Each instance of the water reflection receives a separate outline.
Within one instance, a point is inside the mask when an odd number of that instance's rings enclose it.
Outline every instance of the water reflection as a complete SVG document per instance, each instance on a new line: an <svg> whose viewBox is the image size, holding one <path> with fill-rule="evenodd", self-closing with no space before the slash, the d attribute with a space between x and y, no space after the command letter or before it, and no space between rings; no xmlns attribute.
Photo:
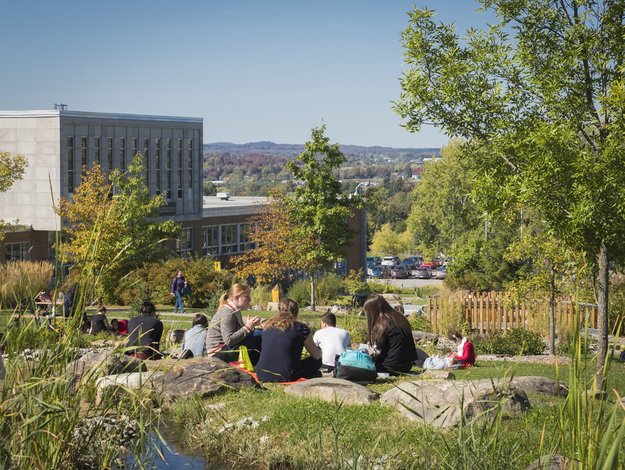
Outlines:
<svg viewBox="0 0 625 470"><path fill-rule="evenodd" d="M144 468L160 470L184 469L195 470L203 470L207 467L207 463L203 458L194 456L185 455L183 448L176 443L166 440L165 443L158 437L156 433L152 432L147 440L145 453L138 458L135 456L129 456L125 461L126 466L131 469L138 468ZM168 436L164 433L163 438L168 440Z"/></svg>

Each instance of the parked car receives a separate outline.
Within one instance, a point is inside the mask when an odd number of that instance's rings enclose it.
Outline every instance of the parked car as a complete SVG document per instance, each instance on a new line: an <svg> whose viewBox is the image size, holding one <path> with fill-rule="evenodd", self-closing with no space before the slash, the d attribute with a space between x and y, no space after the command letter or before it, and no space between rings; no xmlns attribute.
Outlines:
<svg viewBox="0 0 625 470"><path fill-rule="evenodd" d="M374 278L384 278L386 274L386 267L381 265L376 265L369 269L368 268L368 273L369 277Z"/></svg>
<svg viewBox="0 0 625 470"><path fill-rule="evenodd" d="M445 279L447 276L447 266L443 266L439 268L435 270L434 270L432 274L434 279Z"/></svg>
<svg viewBox="0 0 625 470"><path fill-rule="evenodd" d="M430 270L435 269L439 266L438 265L437 262L433 261L429 261L431 262L422 262L420 266L418 267L429 268Z"/></svg>
<svg viewBox="0 0 625 470"><path fill-rule="evenodd" d="M412 276L417 279L430 279L432 276L432 270L428 267L420 266L412 271Z"/></svg>
<svg viewBox="0 0 625 470"><path fill-rule="evenodd" d="M372 267L381 263L381 258L378 256L370 256L366 258L366 266L368 267Z"/></svg>
<svg viewBox="0 0 625 470"><path fill-rule="evenodd" d="M410 276L411 272L412 271L405 266L401 264L400 265L392 267L390 271L391 277L391 278L396 279L406 279Z"/></svg>
<svg viewBox="0 0 625 470"><path fill-rule="evenodd" d="M382 259L381 265L384 266L396 266L400 264L400 260L399 257L395 256L387 256Z"/></svg>
<svg viewBox="0 0 625 470"><path fill-rule="evenodd" d="M420 265L423 261L423 258L415 256L416 257L408 257L402 260L401 264L405 266L410 270L414 269Z"/></svg>

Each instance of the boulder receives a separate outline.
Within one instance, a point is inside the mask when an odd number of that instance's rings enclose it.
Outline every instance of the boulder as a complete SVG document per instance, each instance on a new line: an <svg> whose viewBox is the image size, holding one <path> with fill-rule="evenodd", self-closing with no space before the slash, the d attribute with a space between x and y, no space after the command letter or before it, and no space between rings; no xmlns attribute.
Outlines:
<svg viewBox="0 0 625 470"><path fill-rule="evenodd" d="M71 375L70 382L76 386L89 374L94 374L98 377L125 373L146 371L146 366L142 361L111 349L105 349L97 351L90 351L68 365L67 371Z"/></svg>
<svg viewBox="0 0 625 470"><path fill-rule="evenodd" d="M421 378L427 379L448 380L454 380L455 376L453 372L449 370L441 369L435 370L437 369L427 369L422 373Z"/></svg>
<svg viewBox="0 0 625 470"><path fill-rule="evenodd" d="M160 381L160 386L165 402L188 398L194 395L200 395L205 398L230 389L238 390L247 387L257 386L257 382L248 374L230 366L226 363L214 357L205 356L178 361L165 373Z"/></svg>
<svg viewBox="0 0 625 470"><path fill-rule="evenodd" d="M399 383L395 388L384 393L380 399L382 404L394 406L406 417L442 428L451 428L459 423L463 415L467 421L482 416L484 412L495 407L503 400L502 407L503 412L507 414L517 414L529 409L529 401L525 393L512 386L501 387L493 384L490 379L472 381L428 380Z"/></svg>
<svg viewBox="0 0 625 470"><path fill-rule="evenodd" d="M515 376L508 382L512 385L527 392L538 392L556 396L567 396L568 390L564 383L560 382L559 383L554 380L545 377L537 376Z"/></svg>
<svg viewBox="0 0 625 470"><path fill-rule="evenodd" d="M526 470L565 470L570 468L569 461L567 458L557 454L553 455L542 456L538 459L528 466Z"/></svg>
<svg viewBox="0 0 625 470"><path fill-rule="evenodd" d="M317 398L329 402L337 402L348 405L357 404L369 404L378 399L378 395L367 388L363 386L343 379L333 378L315 378L302 382L296 383L285 388L285 393L302 398Z"/></svg>
<svg viewBox="0 0 625 470"><path fill-rule="evenodd" d="M145 389L152 390L156 392L160 391L160 379L164 373L152 371L150 372L143 372L125 373L107 376L97 379L96 384L96 405L100 404L104 396L114 394L118 396L133 390Z"/></svg>

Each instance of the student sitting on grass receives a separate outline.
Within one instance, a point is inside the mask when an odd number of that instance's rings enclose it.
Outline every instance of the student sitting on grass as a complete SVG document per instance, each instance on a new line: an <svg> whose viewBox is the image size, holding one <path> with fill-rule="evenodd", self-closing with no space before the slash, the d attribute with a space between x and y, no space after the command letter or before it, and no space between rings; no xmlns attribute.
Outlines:
<svg viewBox="0 0 625 470"><path fill-rule="evenodd" d="M336 317L333 313L327 312L321 318L321 329L315 332L313 336L313 341L322 351L322 359L323 367L329 371L333 370L335 366L336 357L345 351L351 344L350 334L346 330L336 327Z"/></svg>
<svg viewBox="0 0 625 470"><path fill-rule="evenodd" d="M90 322L90 334L95 335L102 331L109 331L111 328L108 323L106 315L107 307L101 306L97 311L91 318Z"/></svg>
<svg viewBox="0 0 625 470"><path fill-rule="evenodd" d="M410 325L406 318L392 307L381 295L371 295L364 304L363 309L367 316L368 336L369 343L376 351L372 355L378 372L387 372L393 375L409 372L414 362L417 358L417 353Z"/></svg>
<svg viewBox="0 0 625 470"><path fill-rule="evenodd" d="M259 380L263 382L289 382L304 378L322 377L320 372L322 352L314 343L309 327L305 324L297 321L298 311L298 304L290 299L285 299L280 302L277 314L265 322L262 337L262 346L259 360L256 366L256 373ZM304 347L311 356L302 360L301 355Z"/></svg>
<svg viewBox="0 0 625 470"><path fill-rule="evenodd" d="M156 309L153 303L147 301L142 304L140 311L141 315L130 319L128 327L130 333L127 341L126 346L133 349L129 350L126 354L143 360L150 359L160 359L161 355L159 349L160 342L163 331L163 322L156 317Z"/></svg>
<svg viewBox="0 0 625 470"><path fill-rule="evenodd" d="M184 333L184 337L182 345L182 358L201 357L205 352L205 341L208 324L208 318L203 314L196 314L192 323L192 328L188 330Z"/></svg>

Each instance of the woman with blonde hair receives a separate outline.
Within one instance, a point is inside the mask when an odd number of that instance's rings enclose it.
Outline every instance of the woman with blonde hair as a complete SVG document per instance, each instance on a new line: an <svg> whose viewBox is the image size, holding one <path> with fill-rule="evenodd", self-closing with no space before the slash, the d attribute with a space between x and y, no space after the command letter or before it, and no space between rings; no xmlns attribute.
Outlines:
<svg viewBox="0 0 625 470"><path fill-rule="evenodd" d="M376 368L379 372L387 372L393 375L410 371L414 362L417 358L417 353L410 325L404 316L398 312L380 295L371 295L364 304L363 309L367 317L369 344L374 348L375 352L372 356L375 362Z"/></svg>
<svg viewBox="0 0 625 470"><path fill-rule="evenodd" d="M228 362L237 359L239 346L244 345L248 348L252 364L257 361L261 343L259 334L255 333L255 327L261 323L260 317L256 316L248 318L244 322L241 312L249 306L251 300L249 286L237 283L231 286L227 293L223 294L219 301L219 308L211 320L206 336L206 353L216 352L216 357Z"/></svg>
<svg viewBox="0 0 625 470"><path fill-rule="evenodd" d="M290 299L284 299L279 304L279 309L276 315L265 322L262 338L262 347L259 361L256 366L256 373L259 380L265 382L289 382L302 378L321 377L320 369L322 362L322 352L314 343L310 329L306 324L297 321L299 309L297 303ZM302 361L301 356L304 347L310 356Z"/></svg>

